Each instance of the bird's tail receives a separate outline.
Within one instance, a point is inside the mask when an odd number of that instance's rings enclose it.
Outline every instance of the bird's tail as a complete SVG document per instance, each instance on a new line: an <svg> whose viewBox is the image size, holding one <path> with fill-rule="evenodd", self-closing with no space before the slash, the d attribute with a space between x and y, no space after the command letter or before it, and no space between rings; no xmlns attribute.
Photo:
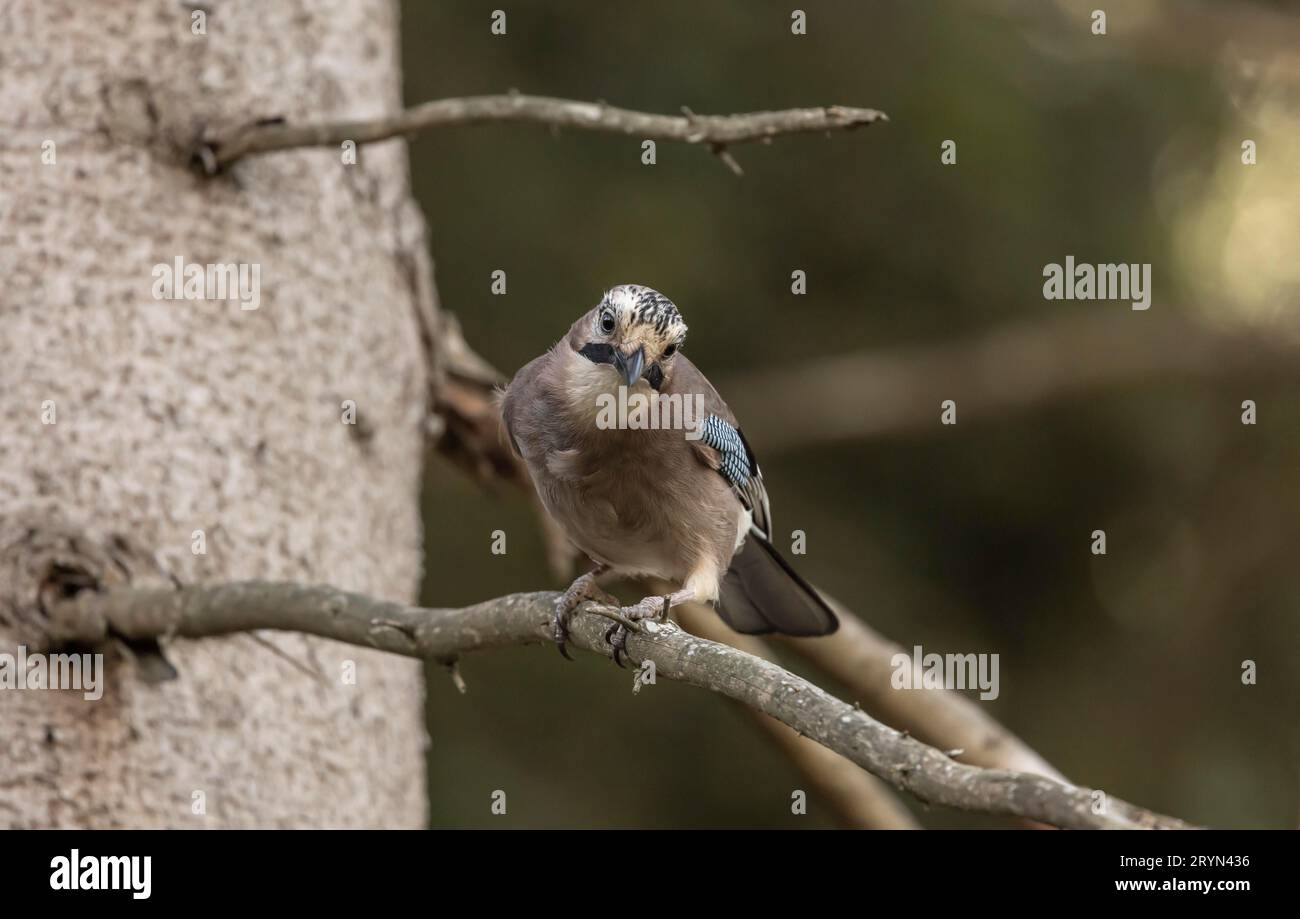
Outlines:
<svg viewBox="0 0 1300 919"><path fill-rule="evenodd" d="M740 550L734 556L730 567L721 583L718 611L723 620L736 631L745 634L779 633L794 636L818 636L833 633L839 627L836 616L814 587L801 577L762 534L752 529Z"/></svg>

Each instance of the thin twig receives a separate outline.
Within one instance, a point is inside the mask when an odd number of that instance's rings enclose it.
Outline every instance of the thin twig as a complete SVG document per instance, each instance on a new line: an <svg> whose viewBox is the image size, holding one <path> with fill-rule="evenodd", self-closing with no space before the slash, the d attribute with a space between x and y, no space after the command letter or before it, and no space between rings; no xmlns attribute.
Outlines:
<svg viewBox="0 0 1300 919"><path fill-rule="evenodd" d="M212 138L195 151L196 162L209 174L219 172L246 155L306 147L337 147L348 140L360 145L418 133L431 128L492 122L528 122L708 146L735 170L739 168L726 152L727 146L788 134L848 130L888 119L885 113L872 109L835 106L725 115L659 115L582 101L518 94L507 94L434 100L394 114L361 121L296 124L258 122L242 128L227 137Z"/></svg>
<svg viewBox="0 0 1300 919"><path fill-rule="evenodd" d="M628 637L627 652L633 661L653 660L658 675L718 692L771 716L858 764L889 784L930 803L972 811L1021 817L1067 828L1177 828L1187 824L1049 777L967 766L887 726L774 663L718 643L698 638L669 623ZM171 635L192 639L262 629L299 631L425 660L443 661L471 651L552 641L552 615L559 595L553 592L509 595L462 609L427 609L383 601L322 586L253 581L170 590L121 588L102 593L86 591L50 609L50 638L57 642L103 642L111 632L129 638ZM600 617L577 615L570 624L570 644L609 657ZM374 629L375 620L395 627Z"/></svg>
<svg viewBox="0 0 1300 919"><path fill-rule="evenodd" d="M450 679L457 690L461 694L465 694L469 691L467 685L460 672L458 661L453 659L446 665Z"/></svg>

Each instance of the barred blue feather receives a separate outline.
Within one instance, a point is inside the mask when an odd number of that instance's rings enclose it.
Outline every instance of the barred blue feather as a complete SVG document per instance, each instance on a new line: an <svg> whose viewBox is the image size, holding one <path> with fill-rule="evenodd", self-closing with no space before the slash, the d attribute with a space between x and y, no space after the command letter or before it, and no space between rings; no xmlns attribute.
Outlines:
<svg viewBox="0 0 1300 919"><path fill-rule="evenodd" d="M755 457L741 431L719 416L710 415L701 423L700 430L701 435L700 442L717 451L719 458L717 470L731 485L740 500L752 514L752 523L759 532L770 538L771 534L771 521L766 492Z"/></svg>
<svg viewBox="0 0 1300 919"><path fill-rule="evenodd" d="M750 459L745 443L736 429L717 416L711 415L706 418L701 426L701 441L718 451L721 456L720 472L734 487L742 489L747 485L751 476Z"/></svg>

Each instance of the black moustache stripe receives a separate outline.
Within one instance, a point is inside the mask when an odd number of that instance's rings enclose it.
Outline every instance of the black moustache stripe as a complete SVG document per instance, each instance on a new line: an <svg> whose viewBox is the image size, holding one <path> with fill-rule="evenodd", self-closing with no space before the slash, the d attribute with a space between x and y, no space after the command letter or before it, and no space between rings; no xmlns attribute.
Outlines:
<svg viewBox="0 0 1300 919"><path fill-rule="evenodd" d="M607 343L599 343L593 342L585 345L578 353L592 362L598 364L614 364L615 347Z"/></svg>

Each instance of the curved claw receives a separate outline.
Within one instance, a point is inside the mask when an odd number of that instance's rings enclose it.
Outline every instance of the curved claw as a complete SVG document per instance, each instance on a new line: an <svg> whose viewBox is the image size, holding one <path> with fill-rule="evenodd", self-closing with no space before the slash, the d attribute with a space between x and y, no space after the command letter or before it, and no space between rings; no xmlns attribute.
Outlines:
<svg viewBox="0 0 1300 919"><path fill-rule="evenodd" d="M561 656L570 661L574 660L567 650L568 630L561 612L557 611L553 620L553 639Z"/></svg>
<svg viewBox="0 0 1300 919"><path fill-rule="evenodd" d="M605 641L611 646L613 659L617 666L624 669L624 665L620 659L620 653L625 654L625 629L620 623L614 623L605 633Z"/></svg>

